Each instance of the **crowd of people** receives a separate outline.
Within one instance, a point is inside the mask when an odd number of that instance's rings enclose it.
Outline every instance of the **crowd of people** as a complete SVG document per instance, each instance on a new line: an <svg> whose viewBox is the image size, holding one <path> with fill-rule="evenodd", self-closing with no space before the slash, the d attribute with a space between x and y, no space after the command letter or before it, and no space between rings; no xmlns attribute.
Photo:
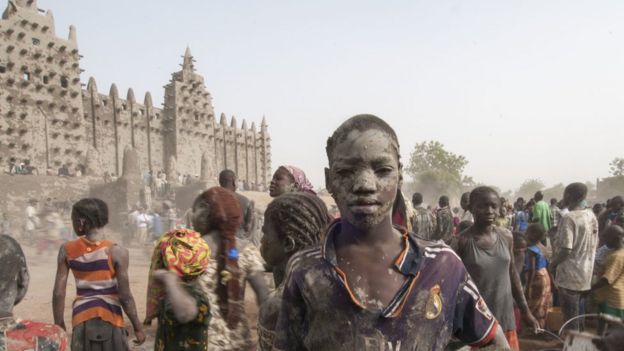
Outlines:
<svg viewBox="0 0 624 351"><path fill-rule="evenodd" d="M521 327L536 332L544 329L552 303L559 305L570 330L583 330L582 315L595 310L620 318L624 317L624 222L624 200L615 196L596 214L587 202L587 186L575 182L566 187L561 201L545 202L540 191L527 204L520 198L512 206L493 189L482 185L461 196L460 209L450 209L449 196L441 196L435 209L423 207L423 196L416 192L408 202L401 191L402 173L398 137L385 121L371 115L358 115L342 123L327 140L326 186L337 206L332 216L301 168L285 165L277 168L268 190L273 200L264 212L260 248L253 244L254 203L238 192L235 172L224 170L219 176L219 185L197 195L184 221L154 231L144 321L140 321L128 276L129 254L125 244L108 241L102 229L108 224L108 206L100 199L88 198L75 202L71 209L72 228L78 237L60 244L53 297L54 325L19 320L13 316L12 307L23 299L28 285L28 268L19 243L7 236L0 236L0 331L9 350L27 350L37 343L49 345L49 350L129 350L123 314L130 320L136 345L146 341L145 328L157 319L154 350L442 350L463 346L519 350L518 331ZM244 302L247 283L253 289L259 309L257 338L252 337ZM67 281L71 271L76 281L76 297L72 305L71 341L67 340L64 315ZM150 219L142 208L130 220L136 223L137 237L147 236ZM622 336L612 331L595 342L603 350L617 350ZM272 272L275 289L270 292L264 273Z"/></svg>
<svg viewBox="0 0 624 351"><path fill-rule="evenodd" d="M30 159L24 159L20 162L15 158L10 158L4 173L10 175L38 175L40 174L38 169L32 165ZM86 166L79 164L72 168L70 164L64 163L56 170L50 166L45 170L45 175L49 176L70 177L82 177L86 171Z"/></svg>

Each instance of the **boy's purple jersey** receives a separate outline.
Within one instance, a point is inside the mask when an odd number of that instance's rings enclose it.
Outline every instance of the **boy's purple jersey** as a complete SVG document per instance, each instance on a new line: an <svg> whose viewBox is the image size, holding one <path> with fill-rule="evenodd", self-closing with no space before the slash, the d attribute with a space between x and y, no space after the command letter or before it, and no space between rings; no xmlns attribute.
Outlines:
<svg viewBox="0 0 624 351"><path fill-rule="evenodd" d="M289 265L273 350L330 350L387 351L444 350L452 336L474 346L484 345L492 340L496 332L497 324L458 256L447 246L441 243L417 239L410 233L404 232L404 249L396 260L394 268L408 278L387 307L376 311L366 309L350 288L345 275L338 267L333 238L340 233L341 221L337 220L328 230L323 247L301 251L293 256Z"/></svg>

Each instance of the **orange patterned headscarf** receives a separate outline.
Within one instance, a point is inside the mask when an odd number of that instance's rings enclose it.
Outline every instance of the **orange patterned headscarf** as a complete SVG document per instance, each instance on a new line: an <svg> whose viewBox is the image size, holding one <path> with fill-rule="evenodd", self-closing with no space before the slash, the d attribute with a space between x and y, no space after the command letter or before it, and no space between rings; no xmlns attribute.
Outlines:
<svg viewBox="0 0 624 351"><path fill-rule="evenodd" d="M191 279L200 275L207 269L210 256L210 249L208 245L197 232L187 229L177 229L168 232L163 235L159 241L157 247L160 251L165 268L175 273L181 278L186 280Z"/></svg>
<svg viewBox="0 0 624 351"><path fill-rule="evenodd" d="M166 269L173 272L183 280L188 281L195 279L203 273L208 267L210 255L210 249L199 233L188 229L174 229L162 235L153 251L149 276L146 307L146 311L147 319L151 320L157 316L159 303L164 297L165 292L162 286L152 278L152 274L155 270L162 269Z"/></svg>

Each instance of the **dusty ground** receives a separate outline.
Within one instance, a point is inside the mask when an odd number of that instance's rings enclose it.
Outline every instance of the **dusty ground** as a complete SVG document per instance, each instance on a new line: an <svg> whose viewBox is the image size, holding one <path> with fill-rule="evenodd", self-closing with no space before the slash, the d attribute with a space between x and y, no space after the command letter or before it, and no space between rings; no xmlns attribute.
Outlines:
<svg viewBox="0 0 624 351"><path fill-rule="evenodd" d="M15 315L21 318L53 323L52 308L52 292L56 267L56 252L51 251L43 255L37 255L33 248L24 246L28 262L31 279L29 290L23 302L15 308ZM149 261L145 253L138 248L130 248L131 257L129 271L131 287L137 306L139 317L142 321L145 313L145 298L147 286L147 276L149 268ZM521 338L522 350L540 350L555 346L553 339L546 336L542 337L526 336ZM252 291L246 291L246 309L250 323L254 329L253 335L255 335L255 327L257 316L257 309L255 305L255 298ZM75 285L71 276L68 283L65 313L65 319L67 326L71 325L71 306L72 300L75 295ZM140 347L136 347L135 350L153 350L153 336L155 332L155 324L147 331L148 341ZM126 325L130 327L130 322L126 319Z"/></svg>
<svg viewBox="0 0 624 351"><path fill-rule="evenodd" d="M36 250L24 245L24 250L27 257L31 280L28 292L23 302L18 305L14 312L18 318L28 319L53 323L52 306L52 293L56 268L56 253L51 251L43 255L37 255ZM145 317L145 299L147 287L147 277L149 269L149 260L144 252L138 248L130 248L130 265L129 272L131 288L136 302L140 321ZM252 335L256 335L255 330L257 311L253 291L246 291L246 309L250 323L254 330ZM71 306L75 293L75 286L72 275L68 281L65 314L65 322L67 326L71 326ZM135 350L153 350L153 337L155 333L155 322L146 332L148 335L147 342L140 347L133 348ZM132 335L130 322L126 317L126 325L131 335Z"/></svg>
<svg viewBox="0 0 624 351"><path fill-rule="evenodd" d="M20 318L52 323L53 319L51 302L56 268L56 260L57 248L39 256L35 249L22 243L27 259L31 278L29 290L24 300L15 310L15 315ZM145 313L145 300L147 285L147 278L149 267L149 260L146 251L133 246L130 250L130 265L129 272L131 288L136 302L140 320L143 320ZM539 350L551 348L558 345L552 338L547 336L538 337L530 336L521 336L521 344L522 350ZM253 331L252 335L256 335L255 330L257 311L253 291L246 291L246 309ZM71 306L75 293L75 286L72 276L68 281L65 315L66 325L71 326ZM263 211L271 200L267 193L251 192L246 192L245 195L256 202L256 208ZM147 330L148 338L146 343L140 347L136 347L135 350L153 350L153 337L155 333L155 322L152 327ZM333 204L333 200L328 196L322 196L328 205ZM130 321L126 319L126 324L132 336ZM119 241L114 235L111 240Z"/></svg>

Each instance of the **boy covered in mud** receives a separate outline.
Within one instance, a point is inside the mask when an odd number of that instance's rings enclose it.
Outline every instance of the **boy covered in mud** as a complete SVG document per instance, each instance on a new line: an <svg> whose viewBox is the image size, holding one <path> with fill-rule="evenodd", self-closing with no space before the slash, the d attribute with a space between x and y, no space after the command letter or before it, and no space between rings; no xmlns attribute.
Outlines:
<svg viewBox="0 0 624 351"><path fill-rule="evenodd" d="M382 120L372 115L358 115L344 122L327 141L329 168L325 170L327 187L339 207L342 217L329 227L320 248L311 248L295 254L289 264L273 350L356 350L371 351L444 350L452 335L475 347L494 344L503 349L508 346L501 329L487 307L460 260L450 248L442 243L419 240L402 228L392 226L391 212L394 199L402 180L398 139L393 129Z"/></svg>

